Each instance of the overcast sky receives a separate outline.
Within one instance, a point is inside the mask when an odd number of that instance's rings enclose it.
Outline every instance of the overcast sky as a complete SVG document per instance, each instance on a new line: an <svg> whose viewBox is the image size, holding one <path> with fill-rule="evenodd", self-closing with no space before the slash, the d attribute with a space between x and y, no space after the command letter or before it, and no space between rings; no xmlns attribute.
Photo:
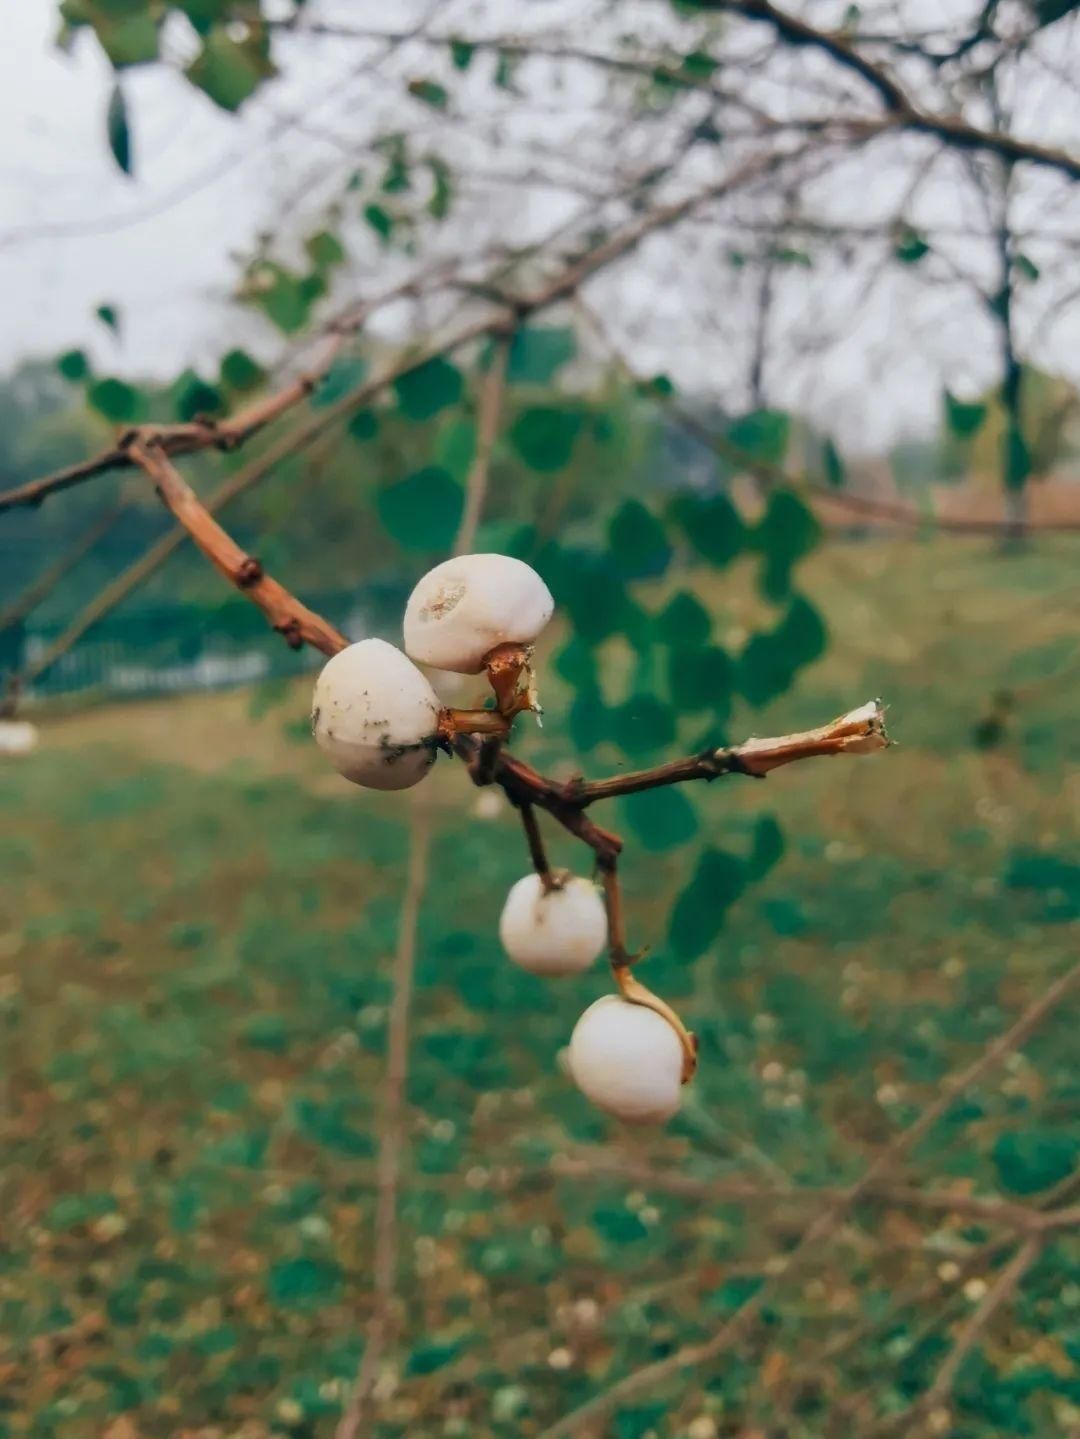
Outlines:
<svg viewBox="0 0 1080 1439"><path fill-rule="evenodd" d="M259 92L237 117L228 116L175 73L156 65L124 75L134 138L136 178L121 175L105 144L104 116L113 76L91 33L80 32L69 55L55 48L56 0L7 0L0 62L0 133L5 137L0 184L0 366L84 344L104 371L167 375L186 363L214 365L223 350L240 341L274 356L281 340L248 312L227 302L240 266L268 218L308 205L316 217L323 192L302 182L317 156L329 194L353 160L319 136L319 126L379 126L401 106L402 85L358 70L355 45L297 40L285 76ZM810 344L838 317L840 339L824 354L775 366L775 402L807 409L854 448L875 448L935 424L943 382L972 394L994 380L996 361L992 327L957 285L922 286L900 273L869 289L857 264L825 261L811 277L804 270L784 277L783 320L791 348ZM722 293L709 316L695 297L724 280L714 258L725 239L705 227L682 237L683 250L659 238L636 259L634 272L601 284L613 325L638 323L634 343L646 366L668 370L692 388L711 384L722 403L735 398L743 369L741 313ZM851 223L888 204L899 180L877 164L831 177L827 205ZM511 32L533 17L558 20L567 0L444 0L457 14L495 18L485 28ZM1055 304L1035 351L1044 364L1080 379L1080 334L1070 309ZM1077 117L1044 77L1026 92L1029 112L1046 117L1052 139L1067 143ZM921 190L923 211L950 224L961 219L954 171L945 166ZM538 137L571 150L577 93L573 81L559 112L524 119ZM349 280L380 289L392 267L367 235ZM548 189L512 203L539 231L547 228L567 204ZM373 9L350 0L310 0L309 12L372 20ZM1068 224L1070 217L1049 211L1035 188L1029 213L1040 224ZM123 319L118 339L93 316L100 303L117 305ZM477 202L489 224L506 197L497 184ZM400 0L400 23L430 0ZM976 262L956 240L956 259ZM1062 295L1071 288L1068 274L1059 277ZM288 122L302 114L301 132ZM968 9L967 0L941 0Z"/></svg>

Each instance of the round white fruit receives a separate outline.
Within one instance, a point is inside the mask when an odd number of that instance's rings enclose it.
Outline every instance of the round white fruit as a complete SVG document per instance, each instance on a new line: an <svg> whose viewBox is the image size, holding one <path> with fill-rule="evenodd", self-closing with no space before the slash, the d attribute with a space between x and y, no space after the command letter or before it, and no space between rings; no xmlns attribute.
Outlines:
<svg viewBox="0 0 1080 1439"><path fill-rule="evenodd" d="M630 1123L659 1123L671 1117L680 1106L683 1051L677 1032L663 1017L647 1007L629 1002L616 995L608 995L593 1003L580 1018L572 1034L569 1049L569 1064L573 1080L587 1097L600 1108Z"/></svg>
<svg viewBox="0 0 1080 1439"><path fill-rule="evenodd" d="M434 691L422 673L399 649L374 637L351 645L328 660L315 683L311 725L316 742L342 776L358 784L379 790L396 790L410 787L423 778L436 758L434 744L440 707Z"/></svg>
<svg viewBox="0 0 1080 1439"><path fill-rule="evenodd" d="M509 892L500 918L499 933L505 951L514 963L535 975L558 976L579 973L587 969L602 951L607 941L607 918L603 901L595 886L585 878L570 875L560 879L557 887L546 892L538 874L531 874L516 882Z"/></svg>
<svg viewBox="0 0 1080 1439"><path fill-rule="evenodd" d="M470 675L481 672L491 651L504 643L532 644L550 620L555 605L549 590L538 574L521 560L500 554L478 554L454 558L439 564L419 581L408 600L404 622L404 648L412 659L437 668Z"/></svg>

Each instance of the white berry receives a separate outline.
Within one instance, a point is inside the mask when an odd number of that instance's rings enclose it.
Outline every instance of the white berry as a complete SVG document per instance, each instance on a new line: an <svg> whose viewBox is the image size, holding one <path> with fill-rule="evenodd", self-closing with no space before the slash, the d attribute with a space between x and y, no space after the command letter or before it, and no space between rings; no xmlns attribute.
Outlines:
<svg viewBox="0 0 1080 1439"><path fill-rule="evenodd" d="M313 700L312 727L315 740L341 775L357 784L380 790L396 790L411 787L424 777L435 759L434 743L440 706L434 691L422 673L399 649L374 637L351 645L330 659L317 678Z"/></svg>
<svg viewBox="0 0 1080 1439"><path fill-rule="evenodd" d="M671 1117L680 1106L684 1049L674 1028L656 1011L609 994L594 1003L581 1016L572 1034L569 1049L569 1065L574 1081L586 1096L601 1109L632 1123L659 1123Z"/></svg>
<svg viewBox="0 0 1080 1439"><path fill-rule="evenodd" d="M530 973L547 976L558 976L579 973L587 969L601 952L607 941L607 918L603 901L595 886L586 879L576 876L559 877L555 888L546 891L538 874L529 874L513 885L509 892L500 918L499 933L503 947L513 962Z"/></svg>
<svg viewBox="0 0 1080 1439"><path fill-rule="evenodd" d="M554 610L554 600L540 576L521 560L500 554L479 554L453 558L438 565L420 580L408 600L404 622L404 649L413 660L442 669L470 675L481 672L491 651L503 643L532 644L547 624Z"/></svg>

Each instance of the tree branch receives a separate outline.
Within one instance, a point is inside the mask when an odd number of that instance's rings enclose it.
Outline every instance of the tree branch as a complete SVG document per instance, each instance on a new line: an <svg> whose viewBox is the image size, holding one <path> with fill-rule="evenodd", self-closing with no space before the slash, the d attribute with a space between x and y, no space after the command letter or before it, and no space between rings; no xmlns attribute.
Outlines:
<svg viewBox="0 0 1080 1439"><path fill-rule="evenodd" d="M904 1158L939 1121L956 1099L1018 1048L1080 984L1080 964L1076 964L1034 1001L1008 1030L987 1046L975 1061L945 1081L936 1100L883 1150L858 1182L843 1192L813 1219L782 1264L710 1339L681 1348L633 1373L590 1400L544 1431L538 1439L568 1439L618 1406L687 1369L714 1360L730 1350L746 1336L787 1279L816 1254L842 1224L852 1207L868 1196L900 1159Z"/></svg>
<svg viewBox="0 0 1080 1439"><path fill-rule="evenodd" d="M264 613L275 631L281 633L291 648L300 648L305 642L329 657L337 653L349 644L345 636L264 572L259 561L246 553L214 519L159 446L139 440L130 446L132 462L141 466L153 481L160 498L203 553L226 579L247 595Z"/></svg>

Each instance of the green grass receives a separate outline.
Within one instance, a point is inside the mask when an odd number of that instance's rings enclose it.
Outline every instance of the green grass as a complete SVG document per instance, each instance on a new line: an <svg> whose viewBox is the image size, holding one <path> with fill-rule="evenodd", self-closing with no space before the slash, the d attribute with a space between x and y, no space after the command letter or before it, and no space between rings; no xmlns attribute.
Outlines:
<svg viewBox="0 0 1080 1439"><path fill-rule="evenodd" d="M440 761L432 890L421 924L401 1242L402 1346L383 1408L385 1434L529 1435L629 1368L712 1331L798 1232L797 1209L709 1207L601 1178L552 1181L551 1156L597 1142L626 1159L698 1173L828 1185L854 1177L929 1095L1074 959L1080 906L1080 732L1074 700L1080 655L1073 546L1005 558L976 543L829 546L807 565L803 581L831 628L830 653L764 714L739 713L732 733L799 729L882 693L898 746L880 758L792 767L760 785L731 779L693 793L700 837L661 853L632 847L625 866L632 943L654 946L642 973L701 1035L703 1067L682 1115L665 1135L617 1133L576 1095L555 1062L578 1012L608 985L603 972L553 987L511 969L494 933L503 892L526 868L512 813L474 816L476 793ZM300 688L256 721L238 694L45 718L40 751L0 769L0 1024L3 1036L3 1246L0 1250L0 1434L52 1439L331 1434L370 1308L373 1162L390 966L408 839L408 801L348 790L295 735L307 697ZM847 1323L885 1311L899 1286L934 1272L979 1236L953 1225L924 1247L936 1221L869 1209L776 1310L744 1355L662 1391L613 1421L615 1437L680 1434L695 1416L713 1414L719 1434L750 1433L784 1397L778 1375ZM966 1181L982 1193L1037 1194L1077 1164L1075 1014L1060 1017L943 1123L915 1157L913 1182ZM1059 1243L1038 1266L1018 1306L1010 1346L995 1341L961 1376L955 1435L1065 1433L1080 1404L1075 1368L1080 1282L1076 1250ZM900 1406L940 1363L936 1302L907 1313L803 1388L780 1433L813 1436L854 1432L830 1415L837 1396L870 1385L883 1405ZM668 914L704 843L745 852L762 815L776 815L786 836L783 857L732 909L718 944L691 965L665 947ZM575 763L559 722L569 696L549 680L545 731L522 737L522 753L568 773ZM730 643L754 613L741 575L710 580L706 599Z"/></svg>

